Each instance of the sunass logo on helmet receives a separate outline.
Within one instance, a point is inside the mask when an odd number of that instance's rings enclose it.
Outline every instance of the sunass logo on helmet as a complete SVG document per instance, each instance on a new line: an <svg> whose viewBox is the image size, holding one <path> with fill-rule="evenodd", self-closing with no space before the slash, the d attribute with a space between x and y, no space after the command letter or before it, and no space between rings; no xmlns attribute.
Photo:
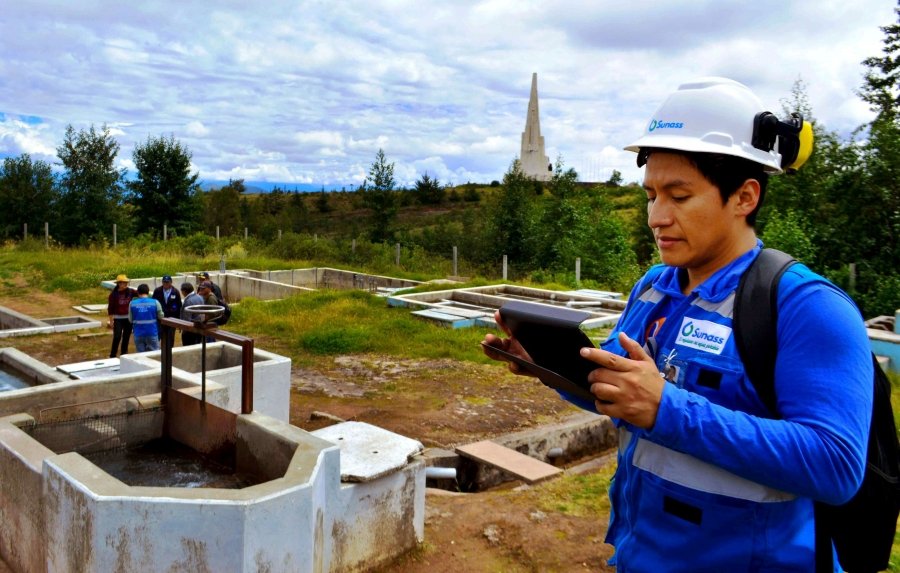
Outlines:
<svg viewBox="0 0 900 573"><path fill-rule="evenodd" d="M680 129L684 127L683 122L678 122L664 121L653 119L650 123L648 127L648 131L652 132L658 129Z"/></svg>

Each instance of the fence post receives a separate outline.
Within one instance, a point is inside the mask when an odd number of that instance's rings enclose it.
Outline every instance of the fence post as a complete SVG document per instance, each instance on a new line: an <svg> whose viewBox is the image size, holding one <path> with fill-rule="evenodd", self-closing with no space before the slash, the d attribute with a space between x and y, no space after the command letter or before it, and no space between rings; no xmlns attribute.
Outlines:
<svg viewBox="0 0 900 573"><path fill-rule="evenodd" d="M216 240L218 241L220 238L220 228L217 224L216 229Z"/></svg>
<svg viewBox="0 0 900 573"><path fill-rule="evenodd" d="M248 229L249 228L245 227L244 232L244 239L246 240L248 237Z"/></svg>
<svg viewBox="0 0 900 573"><path fill-rule="evenodd" d="M580 277L581 273L581 261L580 257L577 257L575 263L575 276L576 286L579 286L581 281Z"/></svg>
<svg viewBox="0 0 900 573"><path fill-rule="evenodd" d="M396 250L395 258L395 262L396 266L400 266L400 243L396 243L395 252Z"/></svg>
<svg viewBox="0 0 900 573"><path fill-rule="evenodd" d="M167 224L164 224L163 227L163 241L167 241Z"/></svg>
<svg viewBox="0 0 900 573"><path fill-rule="evenodd" d="M282 238L282 231L280 228L278 231L278 240L280 241Z"/></svg>
<svg viewBox="0 0 900 573"><path fill-rule="evenodd" d="M356 246L356 239L354 238L351 243L351 253L354 254L355 254Z"/></svg>
<svg viewBox="0 0 900 573"><path fill-rule="evenodd" d="M856 263L849 263L849 289L848 289L851 294L855 292L856 284L856 275L857 277L856 268Z"/></svg>
<svg viewBox="0 0 900 573"><path fill-rule="evenodd" d="M508 266L508 262L507 255L504 254L502 257L502 278L505 282L507 280L508 272L507 274Z"/></svg>
<svg viewBox="0 0 900 573"><path fill-rule="evenodd" d="M45 222L44 226L45 242L45 248L49 248L49 223Z"/></svg>
<svg viewBox="0 0 900 573"><path fill-rule="evenodd" d="M23 232L23 240L27 240L28 236L28 228L27 223L24 223Z"/></svg>
<svg viewBox="0 0 900 573"><path fill-rule="evenodd" d="M456 277L458 276L458 251L457 246L452 246L453 266L453 276Z"/></svg>
<svg viewBox="0 0 900 573"><path fill-rule="evenodd" d="M113 223L113 247L115 248L117 244L117 224Z"/></svg>

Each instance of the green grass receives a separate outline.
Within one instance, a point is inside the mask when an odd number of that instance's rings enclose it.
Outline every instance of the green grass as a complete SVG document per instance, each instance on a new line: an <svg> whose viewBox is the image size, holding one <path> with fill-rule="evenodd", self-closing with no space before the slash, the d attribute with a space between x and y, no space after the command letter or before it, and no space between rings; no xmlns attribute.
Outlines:
<svg viewBox="0 0 900 573"><path fill-rule="evenodd" d="M900 398L900 375L889 371L888 376L891 383L891 400L892 406L895 416L895 425L900 429ZM888 571L900 573L900 525L896 531L892 548Z"/></svg>
<svg viewBox="0 0 900 573"><path fill-rule="evenodd" d="M389 307L384 300L360 291L334 291L324 290L296 295L279 301L263 302L253 299L244 299L234 310L234 319L242 331L265 332L285 338L296 355L328 356L357 353L372 353L426 359L445 358L468 361L488 362L479 344L485 334L483 329L450 329L414 317L405 309Z"/></svg>
<svg viewBox="0 0 900 573"><path fill-rule="evenodd" d="M615 463L609 463L598 471L587 474L567 474L553 480L546 482L535 488L534 492L535 502L538 508L546 512L555 512L576 517L595 517L599 518L608 516L609 509L608 489L615 470Z"/></svg>

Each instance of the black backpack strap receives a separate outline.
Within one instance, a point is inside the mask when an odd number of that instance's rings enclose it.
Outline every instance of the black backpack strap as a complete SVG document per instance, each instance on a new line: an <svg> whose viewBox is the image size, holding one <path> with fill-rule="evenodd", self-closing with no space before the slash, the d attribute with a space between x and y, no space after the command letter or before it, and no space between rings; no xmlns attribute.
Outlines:
<svg viewBox="0 0 900 573"><path fill-rule="evenodd" d="M773 415L777 416L774 382L775 359L777 350L778 284L785 271L797 261L789 255L774 249L763 249L741 278L735 296L733 315L733 331L737 348L745 369L761 400Z"/></svg>
<svg viewBox="0 0 900 573"><path fill-rule="evenodd" d="M777 328L778 314L777 299L779 282L785 271L797 261L789 255L774 249L763 249L742 277L736 291L733 315L733 331L737 348L748 376L762 402L773 415L778 417L774 384L774 374L777 349ZM831 573L833 569L832 540L825 527L820 504L816 503L814 507L815 533L815 573Z"/></svg>

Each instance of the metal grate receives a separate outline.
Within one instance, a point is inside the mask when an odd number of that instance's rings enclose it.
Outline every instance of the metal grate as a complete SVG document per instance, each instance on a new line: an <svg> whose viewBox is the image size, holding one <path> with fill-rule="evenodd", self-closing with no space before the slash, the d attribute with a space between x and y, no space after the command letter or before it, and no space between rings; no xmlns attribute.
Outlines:
<svg viewBox="0 0 900 573"><path fill-rule="evenodd" d="M155 407L129 412L58 421L37 423L20 428L43 445L57 454L76 452L82 455L133 448L163 435L164 407Z"/></svg>

